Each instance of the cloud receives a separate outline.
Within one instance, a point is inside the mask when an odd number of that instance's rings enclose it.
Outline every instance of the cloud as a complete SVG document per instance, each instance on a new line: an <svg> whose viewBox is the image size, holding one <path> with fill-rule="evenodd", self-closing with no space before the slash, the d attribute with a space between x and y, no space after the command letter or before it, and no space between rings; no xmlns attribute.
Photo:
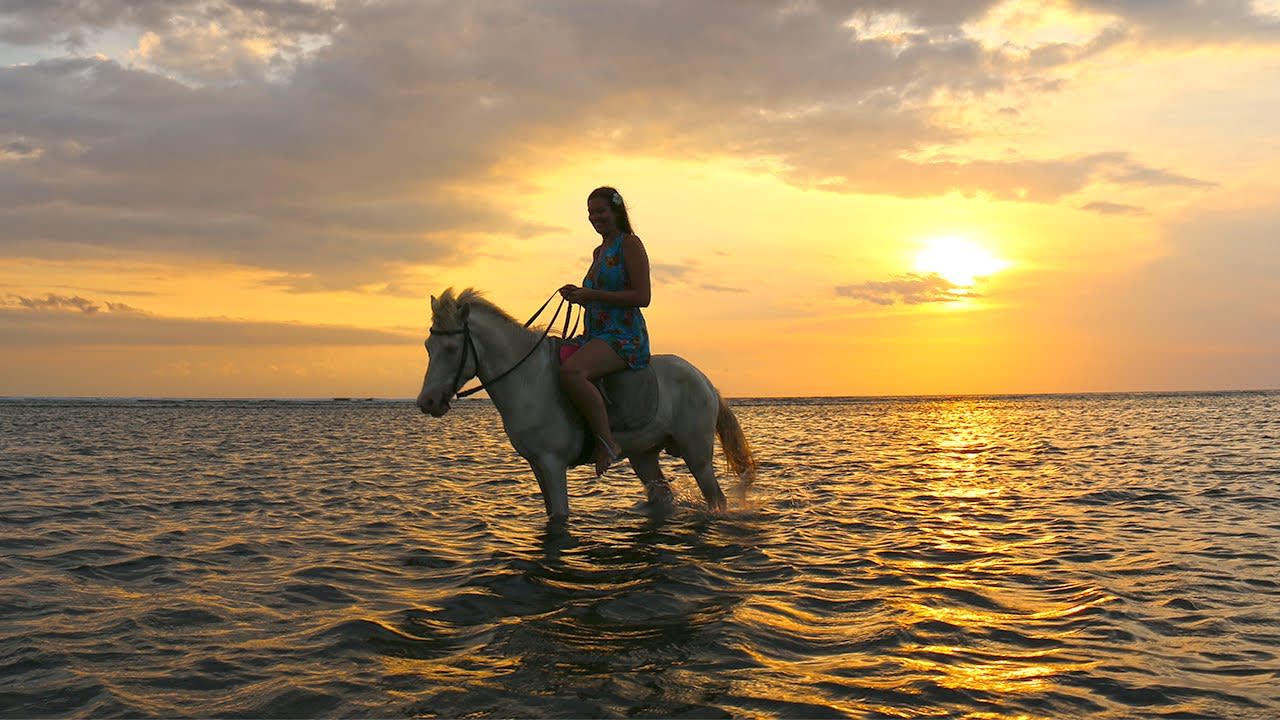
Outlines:
<svg viewBox="0 0 1280 720"><path fill-rule="evenodd" d="M273 35L292 37L324 34L332 31L339 19L331 3L294 0L7 0L0 9L0 41L18 45L61 44L80 49L85 48L93 35L102 31L125 27L137 28L145 32L162 32L194 26L220 29L224 34L234 37Z"/></svg>
<svg viewBox="0 0 1280 720"><path fill-rule="evenodd" d="M703 284L698 287L707 290L719 293L746 293L749 291L743 288L725 286L713 284Z"/></svg>
<svg viewBox="0 0 1280 720"><path fill-rule="evenodd" d="M368 346L417 344L422 338L400 331L342 326L276 322L261 322L221 318L178 318L157 316L123 303L90 300L79 296L70 297L50 293L41 299L12 295L0 304L0 334L16 346L106 345L155 346Z"/></svg>
<svg viewBox="0 0 1280 720"><path fill-rule="evenodd" d="M1094 201L1080 206L1081 209L1106 215L1144 215L1148 214L1144 208L1137 206L1126 204L1103 201Z"/></svg>
<svg viewBox="0 0 1280 720"><path fill-rule="evenodd" d="M84 298L78 295L70 296L48 293L44 298L33 298L16 295L10 295L7 301L0 301L0 308L11 307L18 307L33 311L77 311L87 315L91 315L103 310L105 304L105 312L118 314L137 313L142 313L142 311L127 304L107 301L101 303Z"/></svg>
<svg viewBox="0 0 1280 720"><path fill-rule="evenodd" d="M79 296L69 297L50 293L44 299L14 296L18 305L31 310L77 310L86 314L92 314L97 312L101 309L100 305Z"/></svg>
<svg viewBox="0 0 1280 720"><path fill-rule="evenodd" d="M42 154L42 149L28 142L24 139L19 138L11 141L0 144L0 162L11 162L36 159Z"/></svg>
<svg viewBox="0 0 1280 720"><path fill-rule="evenodd" d="M979 297L971 288L957 285L936 274L922 274L911 273L886 281L874 281L835 287L836 294L848 298L880 305L893 305L898 302L909 305L952 302L961 299Z"/></svg>
<svg viewBox="0 0 1280 720"><path fill-rule="evenodd" d="M1145 186L1177 186L1199 188L1214 187L1216 183L1195 179L1162 169L1131 165L1123 170L1111 176L1112 180L1120 183Z"/></svg>
<svg viewBox="0 0 1280 720"><path fill-rule="evenodd" d="M475 234L492 233L525 236L540 230L483 201L455 201L448 191L417 182L417 163L399 164L392 155L413 156L413 152L391 147L368 152L327 134L359 128L316 128L289 136L289 114L304 117L324 112L300 109L296 112L251 98L248 88L194 91L176 83L108 61L74 59L0 70L0 98L15 100L12 120L32 145L47 149L44 158L0 179L0 251L9 256L66 257L92 250L141 252L165 257L205 257L320 279L323 287L350 287L399 279L408 265L456 262L476 251ZM85 149L69 155L71 145Z"/></svg>
<svg viewBox="0 0 1280 720"><path fill-rule="evenodd" d="M0 95L8 136L0 158L0 256L58 258L135 253L174 260L201 258L276 271L281 285L296 291L398 287L416 266L460 265L486 251L486 243L549 232L522 219L509 194L491 190L511 184L501 169L515 157L552 156L592 147L622 147L656 156L769 160L793 184L832 191L918 197L954 192L1050 203L1097 183L1198 188L1209 183L1148 165L1128 154L1079 148L1062 157L977 159L945 152L977 132L938 119L949 100L1015 92L1038 95L1062 80L1051 73L1122 41L1116 30L1031 57L966 36L964 25L996 7L995 2L810 2L584 3L304 2L300 0L17 0L0 9L0 36L12 43L62 42L86 50L101 31L131 28L141 39L130 58L66 57L0 69ZM1112 14L1148 18L1142 7L1113 3Z"/></svg>
<svg viewBox="0 0 1280 720"><path fill-rule="evenodd" d="M1223 43L1280 43L1280 25L1276 16L1260 10L1261 4L1251 0L1216 0L1212 3L1201 0L1162 0L1158 3L1147 0L1076 0L1079 8L1113 14L1145 37L1157 42L1201 45Z"/></svg>
<svg viewBox="0 0 1280 720"><path fill-rule="evenodd" d="M669 263L658 263L656 262L651 264L651 273L655 279L668 283L681 283L687 281L691 274L696 271L696 263L681 264Z"/></svg>
<svg viewBox="0 0 1280 720"><path fill-rule="evenodd" d="M709 273L701 269L699 262L695 260L684 263L651 263L651 272L654 278L664 284L673 285L678 284L691 285L696 278L701 279ZM702 282L695 286L701 289L721 293L744 293L748 291L742 288L722 285L710 282Z"/></svg>
<svg viewBox="0 0 1280 720"><path fill-rule="evenodd" d="M844 163L836 158L824 157L818 148L809 149L796 147L796 156L809 153L804 166L812 175L809 180L828 189L911 197L934 196L956 191L966 195L985 194L999 199L1041 202L1054 202L1096 183L1145 186L1162 185L1200 188L1211 187L1215 184L1143 165L1124 152L1107 152L1067 158L1006 160L1000 161L941 159L922 162L912 162L886 157L856 161L866 163L852 176L836 175Z"/></svg>

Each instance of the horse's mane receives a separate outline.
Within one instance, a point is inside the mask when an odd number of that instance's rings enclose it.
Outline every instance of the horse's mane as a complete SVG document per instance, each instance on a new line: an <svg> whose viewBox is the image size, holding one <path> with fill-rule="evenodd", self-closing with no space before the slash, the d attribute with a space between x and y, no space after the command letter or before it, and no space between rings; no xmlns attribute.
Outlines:
<svg viewBox="0 0 1280 720"><path fill-rule="evenodd" d="M461 325L461 308L465 305L470 305L473 312L479 310L490 314L517 327L523 327L521 323L507 313L485 297L482 292L474 288L467 288L455 294L454 288L450 287L444 291L436 301L433 307L434 311L433 325L444 327L456 327Z"/></svg>

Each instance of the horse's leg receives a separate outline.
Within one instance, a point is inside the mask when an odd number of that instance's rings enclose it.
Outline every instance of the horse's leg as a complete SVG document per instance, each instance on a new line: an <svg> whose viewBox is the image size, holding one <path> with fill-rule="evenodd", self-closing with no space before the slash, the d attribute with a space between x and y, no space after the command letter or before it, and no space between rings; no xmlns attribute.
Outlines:
<svg viewBox="0 0 1280 720"><path fill-rule="evenodd" d="M693 475L709 507L714 511L724 511L728 503L715 475L714 456L715 446L713 436L708 435L705 439L701 439L686 446L682 443L685 464Z"/></svg>
<svg viewBox="0 0 1280 720"><path fill-rule="evenodd" d="M569 513L567 490L566 466L548 459L529 460L532 469L539 484L547 515L550 521L560 523L567 521Z"/></svg>
<svg viewBox="0 0 1280 720"><path fill-rule="evenodd" d="M686 463L695 478L700 489L709 506L713 511L722 512L727 508L726 498L716 478L713 459L702 460L686 459Z"/></svg>
<svg viewBox="0 0 1280 720"><path fill-rule="evenodd" d="M652 450L643 453L632 455L630 461L631 466L644 485L649 503L655 509L671 507L674 503L674 497L661 469L657 450Z"/></svg>
<svg viewBox="0 0 1280 720"><path fill-rule="evenodd" d="M676 450L696 480L707 503L713 511L723 511L727 506L726 498L716 478L714 460L716 445L716 421L719 408L719 398L713 386L697 369L683 361L672 366L662 391L674 404L669 414L668 432L670 436L667 447Z"/></svg>

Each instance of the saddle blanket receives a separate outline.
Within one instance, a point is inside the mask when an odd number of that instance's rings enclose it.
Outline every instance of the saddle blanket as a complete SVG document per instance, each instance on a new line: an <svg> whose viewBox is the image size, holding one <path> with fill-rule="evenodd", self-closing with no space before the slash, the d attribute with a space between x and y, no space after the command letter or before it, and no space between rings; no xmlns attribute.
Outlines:
<svg viewBox="0 0 1280 720"><path fill-rule="evenodd" d="M659 386L656 374L651 365L641 369L629 369L610 374L595 382L604 399L611 429L615 432L623 432L640 429L652 421L657 413L659 401ZM588 428L584 428L585 439L583 452L579 464L591 463L596 440ZM565 358L557 347L557 354L563 362Z"/></svg>

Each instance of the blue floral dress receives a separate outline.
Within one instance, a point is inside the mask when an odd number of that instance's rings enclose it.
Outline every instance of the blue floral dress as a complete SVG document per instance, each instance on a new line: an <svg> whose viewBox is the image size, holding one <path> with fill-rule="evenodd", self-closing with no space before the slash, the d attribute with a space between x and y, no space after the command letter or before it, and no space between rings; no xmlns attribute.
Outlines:
<svg viewBox="0 0 1280 720"><path fill-rule="evenodd" d="M580 346L593 339L599 339L605 342L634 370L648 366L650 358L649 340L646 324L640 308L595 302L584 304L585 334L574 339L574 343ZM590 271L583 281L583 288L618 291L626 289L628 276L625 265L622 244L624 234L619 234L603 251L594 266L594 274Z"/></svg>

